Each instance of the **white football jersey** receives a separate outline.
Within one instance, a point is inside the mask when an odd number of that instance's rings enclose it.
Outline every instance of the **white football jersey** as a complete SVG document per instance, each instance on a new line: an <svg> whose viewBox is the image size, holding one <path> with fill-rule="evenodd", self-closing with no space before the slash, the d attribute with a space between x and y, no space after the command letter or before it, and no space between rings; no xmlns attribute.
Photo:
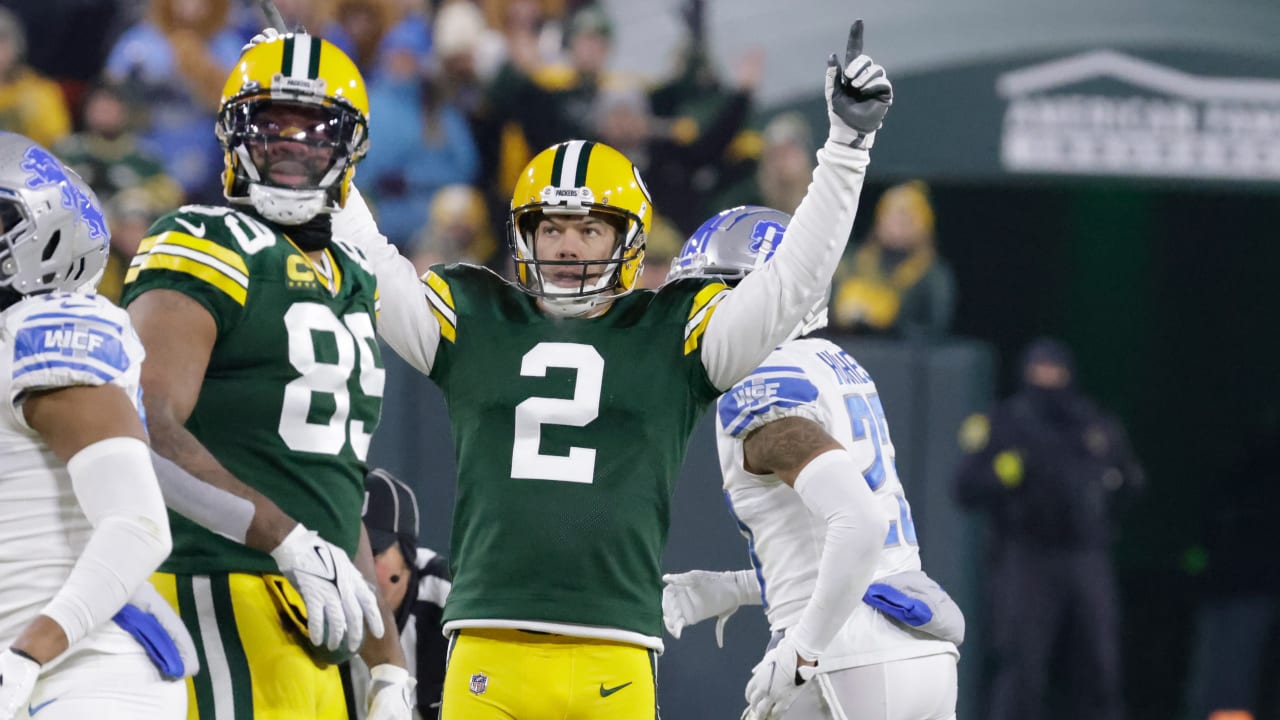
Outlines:
<svg viewBox="0 0 1280 720"><path fill-rule="evenodd" d="M0 606L0 647L7 647L62 587L93 531L78 502L65 466L26 423L22 407L23 398L32 391L70 386L112 383L121 386L140 409L140 368L145 353L126 312L97 295L57 293L29 297L0 312L0 459ZM77 644L75 648L114 653L142 651L138 642L110 621Z"/></svg>
<svg viewBox="0 0 1280 720"><path fill-rule="evenodd" d="M890 527L873 578L921 568L916 534L909 505L895 467L895 455L883 406L871 376L850 356L834 343L818 339L800 339L780 345L755 371L724 394L717 403L717 438L726 498L744 536L761 587L764 606L772 631L780 631L797 623L814 590L826 531L825 518L810 511L797 492L773 475L762 476L746 472L743 461L743 439L758 426L783 417L800 416L817 422L844 445L863 475L851 480L868 483ZM959 655L954 645L903 627L865 603L860 603L824 653L819 665L825 671L947 652Z"/></svg>

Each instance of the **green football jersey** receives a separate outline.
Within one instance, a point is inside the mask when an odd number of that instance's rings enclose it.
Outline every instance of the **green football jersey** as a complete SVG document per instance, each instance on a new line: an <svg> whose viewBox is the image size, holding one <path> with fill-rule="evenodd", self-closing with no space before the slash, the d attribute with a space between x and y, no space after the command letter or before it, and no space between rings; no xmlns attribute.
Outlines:
<svg viewBox="0 0 1280 720"><path fill-rule="evenodd" d="M638 291L617 300L607 312L596 318L558 318L541 313L532 297L485 269L465 265L437 266L425 277L427 294L443 332L430 374L445 395L456 445L458 473L451 551L454 578L444 620L517 620L602 626L661 637L661 558L668 532L670 498L692 431L707 406L718 396L701 361L701 336L726 286L694 279L666 286L660 291Z"/></svg>
<svg viewBox="0 0 1280 720"><path fill-rule="evenodd" d="M286 237L255 217L229 208L191 205L163 217L154 224L129 267L121 303L126 306L150 289L178 290L205 307L216 321L217 335L197 402L185 426L232 474L276 502L283 511L354 555L360 532L366 454L379 417L385 375L376 338L376 281L358 251L336 240L326 255L328 263L314 263ZM161 570L178 573L273 572L278 568L268 555L225 539L172 512L173 551ZM335 293L317 272L332 276Z"/></svg>

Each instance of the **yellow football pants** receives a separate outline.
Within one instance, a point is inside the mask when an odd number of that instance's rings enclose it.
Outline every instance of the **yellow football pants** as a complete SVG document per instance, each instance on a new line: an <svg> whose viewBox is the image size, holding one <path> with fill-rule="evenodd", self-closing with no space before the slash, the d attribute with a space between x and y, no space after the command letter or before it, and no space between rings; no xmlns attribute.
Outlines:
<svg viewBox="0 0 1280 720"><path fill-rule="evenodd" d="M195 576L156 573L150 579L159 592L177 611L193 637L202 667L196 677L187 679L188 720L223 718L234 720L347 720L346 701L337 665L320 668L292 632L285 628L281 611L262 576L246 574Z"/></svg>
<svg viewBox="0 0 1280 720"><path fill-rule="evenodd" d="M656 652L642 647L611 641L502 629L464 629L454 636L448 663L442 699L442 720L654 720L657 716L656 691Z"/></svg>

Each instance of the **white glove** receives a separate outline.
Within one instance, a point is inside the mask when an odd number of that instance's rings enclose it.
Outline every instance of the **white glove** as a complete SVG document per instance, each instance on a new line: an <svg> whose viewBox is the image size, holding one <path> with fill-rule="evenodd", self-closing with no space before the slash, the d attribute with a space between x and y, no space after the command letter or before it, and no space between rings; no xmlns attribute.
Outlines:
<svg viewBox="0 0 1280 720"><path fill-rule="evenodd" d="M9 648L0 653L0 720L11 720L21 711L24 715L40 671L40 664L29 658L18 654Z"/></svg>
<svg viewBox="0 0 1280 720"><path fill-rule="evenodd" d="M264 42L280 37L281 33L274 27L267 27L250 39L241 49L241 55L253 47Z"/></svg>
<svg viewBox="0 0 1280 720"><path fill-rule="evenodd" d="M345 638L348 650L357 652L362 644L365 622L375 637L382 637L384 628L375 593L342 549L322 539L299 523L271 554L281 571L299 592L306 607L310 640L313 644L335 651Z"/></svg>
<svg viewBox="0 0 1280 720"><path fill-rule="evenodd" d="M186 626L170 604L163 598L149 582L143 582L129 599L129 604L154 617L178 649L178 657L182 658L182 667L183 677L193 677L200 672L200 657L196 652L196 644Z"/></svg>
<svg viewBox="0 0 1280 720"><path fill-rule="evenodd" d="M829 57L825 85L830 126L830 140L862 149L871 149L875 133L880 127L893 99L893 91L884 69L862 53L863 22L859 19L851 27L843 66L834 53Z"/></svg>
<svg viewBox="0 0 1280 720"><path fill-rule="evenodd" d="M416 681L405 668L388 664L380 664L371 668L371 682L368 695L369 703L365 720L412 720L414 707L414 693Z"/></svg>
<svg viewBox="0 0 1280 720"><path fill-rule="evenodd" d="M762 659L753 669L751 678L746 687L745 696L748 704L747 713L743 716L757 720L775 720L781 717L799 693L802 686L816 674L817 666L799 665L796 651L788 638L784 636L774 647L766 652Z"/></svg>
<svg viewBox="0 0 1280 720"><path fill-rule="evenodd" d="M664 575L662 579L666 584L663 591L662 604L664 623L669 633L679 640L685 627L713 617L719 617L715 630L717 646L723 649L723 629L728 620L741 605L761 605L759 586L753 571L716 572L696 570L684 573Z"/></svg>

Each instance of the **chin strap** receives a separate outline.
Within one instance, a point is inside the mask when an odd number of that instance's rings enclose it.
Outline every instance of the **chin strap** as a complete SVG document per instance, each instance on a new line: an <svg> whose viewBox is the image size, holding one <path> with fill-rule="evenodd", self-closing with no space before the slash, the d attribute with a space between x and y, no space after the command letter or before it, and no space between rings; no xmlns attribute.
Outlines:
<svg viewBox="0 0 1280 720"><path fill-rule="evenodd" d="M327 192L323 189L309 189L303 190L271 187L257 183L250 183L248 190L249 202L264 219L277 224L295 226L308 222L326 210Z"/></svg>

